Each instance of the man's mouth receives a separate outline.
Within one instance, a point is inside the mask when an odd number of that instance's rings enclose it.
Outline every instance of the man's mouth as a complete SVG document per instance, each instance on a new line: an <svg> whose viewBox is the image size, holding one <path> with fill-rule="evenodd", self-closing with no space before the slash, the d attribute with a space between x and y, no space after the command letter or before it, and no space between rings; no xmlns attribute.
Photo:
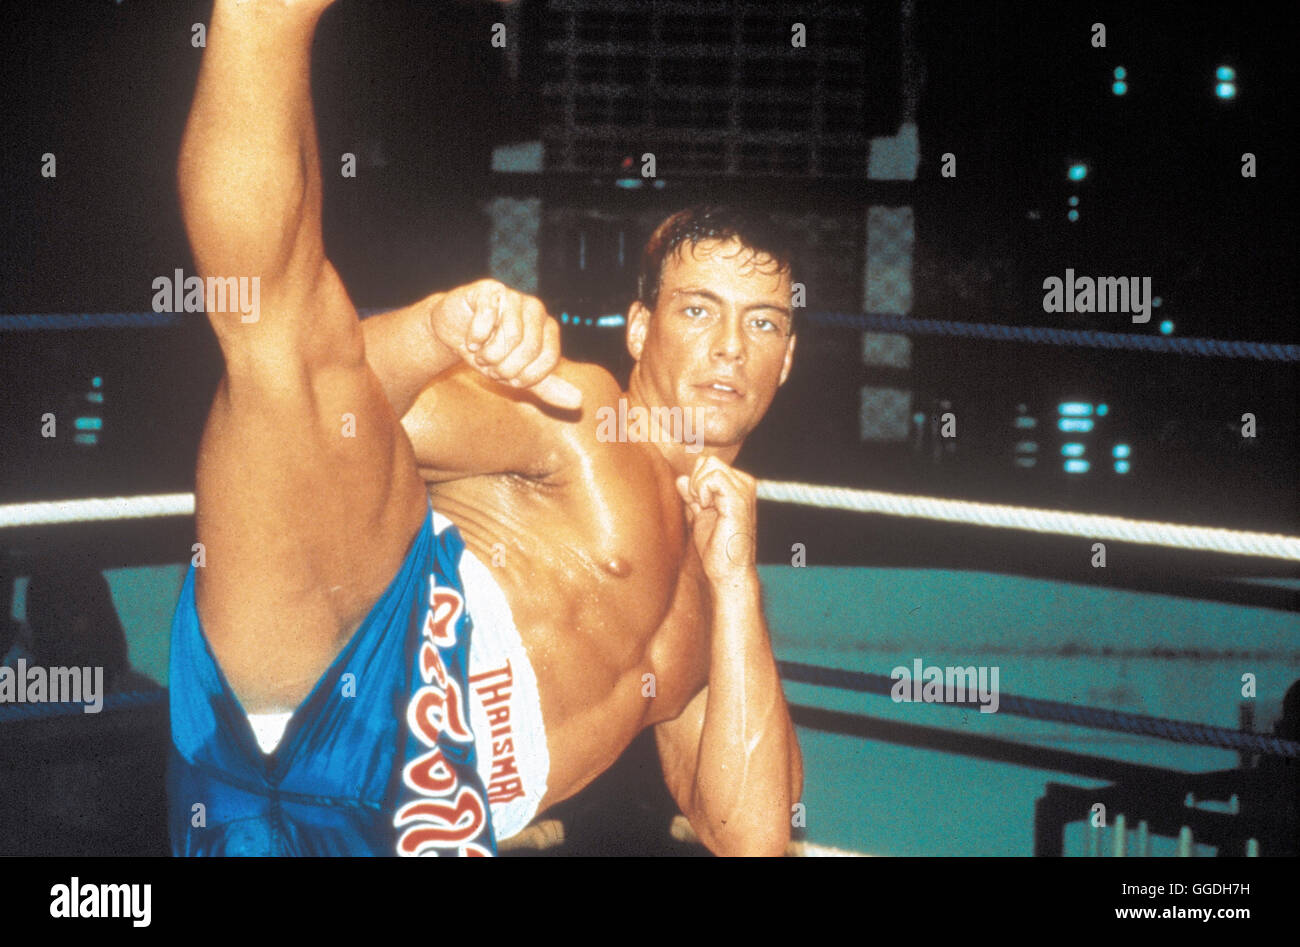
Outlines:
<svg viewBox="0 0 1300 947"><path fill-rule="evenodd" d="M744 393L734 385L725 381L715 381L694 386L712 400L727 401L734 401L743 399Z"/></svg>

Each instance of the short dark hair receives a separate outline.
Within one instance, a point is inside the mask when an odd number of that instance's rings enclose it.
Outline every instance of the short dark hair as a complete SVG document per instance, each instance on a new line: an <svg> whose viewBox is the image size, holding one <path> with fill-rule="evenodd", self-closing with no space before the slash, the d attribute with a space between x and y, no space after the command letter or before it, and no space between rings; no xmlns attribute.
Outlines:
<svg viewBox="0 0 1300 947"><path fill-rule="evenodd" d="M652 311L657 304L664 262L683 245L693 246L703 241L715 240L724 242L734 239L753 255L770 257L781 270L788 271L791 282L795 281L798 264L796 243L791 233L764 214L724 205L696 205L674 213L659 224L647 240L641 256L637 286L638 300Z"/></svg>

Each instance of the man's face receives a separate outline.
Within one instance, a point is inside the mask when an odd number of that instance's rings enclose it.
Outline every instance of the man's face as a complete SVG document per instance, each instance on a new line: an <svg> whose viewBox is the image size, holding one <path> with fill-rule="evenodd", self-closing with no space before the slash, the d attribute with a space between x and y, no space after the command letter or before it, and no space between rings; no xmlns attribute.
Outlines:
<svg viewBox="0 0 1300 947"><path fill-rule="evenodd" d="M795 341L791 333L791 287L788 271L777 272L775 260L755 254L736 241L684 244L664 261L656 307L652 312L638 301L629 310L628 350L636 361L640 393L649 406L695 408L696 424L705 446L737 446L755 428L790 371Z"/></svg>

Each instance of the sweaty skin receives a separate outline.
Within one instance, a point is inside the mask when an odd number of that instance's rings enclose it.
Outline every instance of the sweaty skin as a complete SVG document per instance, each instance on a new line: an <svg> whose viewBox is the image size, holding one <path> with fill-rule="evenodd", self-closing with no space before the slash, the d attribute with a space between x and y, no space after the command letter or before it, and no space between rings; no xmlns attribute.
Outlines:
<svg viewBox="0 0 1300 947"><path fill-rule="evenodd" d="M732 462L788 372L789 278L755 266L751 252L714 242L669 257L654 315L637 304L630 315L629 346L640 359L625 393L601 367L562 362L559 374L584 392L580 417L552 421L561 449L553 471L544 476L490 475L444 480L436 467L440 441L453 401L468 404L484 397L525 397L471 380L456 370L428 387L403 419L435 508L456 523L472 552L491 568L510 604L537 676L552 763L544 808L577 792L609 766L643 728L676 718L707 682L711 639L710 588L673 482L706 456ZM667 439L646 443L603 442L597 438L597 409L617 407L619 397L628 397L630 406L677 405L703 412L704 449L695 455ZM741 396L712 395L696 386L721 377ZM655 697L643 697L645 674L654 675ZM744 538L732 542L732 554L741 554Z"/></svg>
<svg viewBox="0 0 1300 947"><path fill-rule="evenodd" d="M754 552L755 482L729 466L789 373L793 350L789 275L734 241L688 244L666 260L654 312L637 301L628 310L627 347L637 362L626 393L633 407L706 409L694 429L704 437L699 454L671 441L608 443L598 437L597 411L617 408L622 392L606 370L560 359L558 326L539 301L485 279L362 322L322 243L321 163L311 104L310 57L314 27L331 0L216 0L178 167L180 202L197 269L203 276L256 278L262 287L259 318L208 310L225 365L200 446L196 476L196 525L207 563L195 573L196 602L206 641L246 713L297 709L387 588L432 505L458 525L470 549L498 577L537 676L552 768L543 808L575 793L611 764L639 731L653 725L667 787L707 846L722 854L781 854L790 835L790 806L802 792L801 761L763 618Z"/></svg>

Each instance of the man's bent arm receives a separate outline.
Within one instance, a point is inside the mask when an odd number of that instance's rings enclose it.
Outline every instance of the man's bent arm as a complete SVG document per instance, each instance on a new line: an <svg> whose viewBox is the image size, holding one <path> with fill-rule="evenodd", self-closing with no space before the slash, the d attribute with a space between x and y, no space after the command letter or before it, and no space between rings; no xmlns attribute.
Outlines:
<svg viewBox="0 0 1300 947"><path fill-rule="evenodd" d="M711 664L694 790L692 825L718 854L782 855L789 841L792 804L802 792L802 763L761 608L761 594L758 574L752 570L742 578L713 586Z"/></svg>
<svg viewBox="0 0 1300 947"><path fill-rule="evenodd" d="M457 353L440 342L430 328L433 311L445 297L446 293L434 293L410 305L364 319L361 324L364 337L367 361L379 380L396 415L400 418L411 408L420 392L435 378L461 361Z"/></svg>
<svg viewBox="0 0 1300 947"><path fill-rule="evenodd" d="M754 553L757 481L713 457L698 462L692 475L679 477L677 483L711 595L711 646L708 684L676 719L657 725L656 736L667 786L705 844L717 854L782 855L790 837L791 805L802 793L802 762L761 609L761 590Z"/></svg>

